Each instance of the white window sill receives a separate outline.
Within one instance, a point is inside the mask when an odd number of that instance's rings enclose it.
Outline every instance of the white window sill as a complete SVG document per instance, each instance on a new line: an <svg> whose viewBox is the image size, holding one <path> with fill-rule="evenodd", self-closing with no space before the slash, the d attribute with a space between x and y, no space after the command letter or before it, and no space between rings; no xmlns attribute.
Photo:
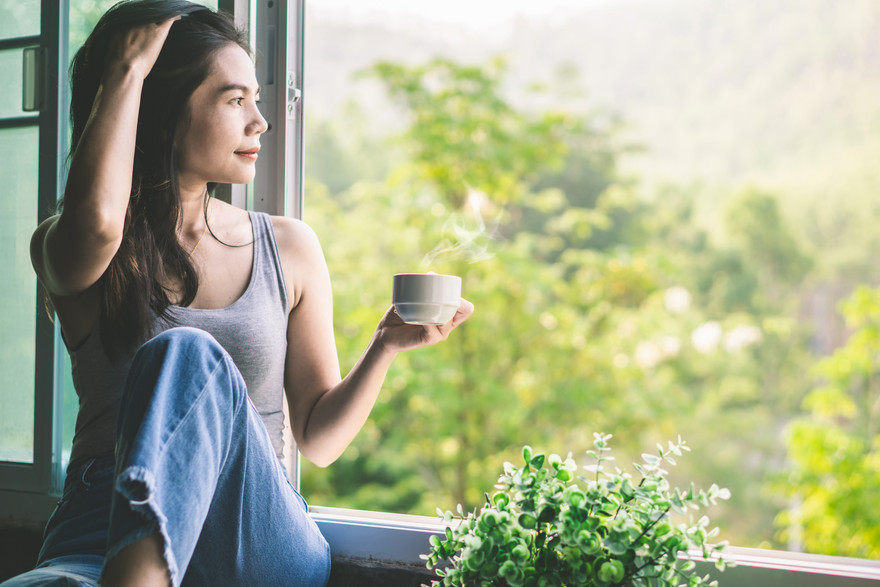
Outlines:
<svg viewBox="0 0 880 587"><path fill-rule="evenodd" d="M428 539L431 534L442 534L444 526L440 518L391 514L324 507L312 507L312 515L330 544L334 556L396 564L409 568L423 563L419 555L429 552ZM710 563L698 561L698 572L711 574L725 587L877 587L880 582L880 561L736 547L730 547L728 553L739 565L719 574ZM43 526L58 498L34 493L0 490L0 524Z"/></svg>
<svg viewBox="0 0 880 587"><path fill-rule="evenodd" d="M797 587L876 587L880 579L880 561L736 547L730 547L726 552L739 565L720 573L711 562L702 561L699 553L695 553L699 574L710 574L726 587L792 586ZM395 563L408 566L424 563L419 556L429 551L428 539L431 534L442 534L444 526L440 518L401 515L323 507L312 507L312 515L330 544L334 556Z"/></svg>

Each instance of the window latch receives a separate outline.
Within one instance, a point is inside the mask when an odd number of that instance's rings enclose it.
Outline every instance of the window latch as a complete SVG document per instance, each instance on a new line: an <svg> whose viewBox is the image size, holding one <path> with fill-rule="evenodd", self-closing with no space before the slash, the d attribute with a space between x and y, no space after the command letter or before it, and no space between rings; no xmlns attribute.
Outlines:
<svg viewBox="0 0 880 587"><path fill-rule="evenodd" d="M22 111L27 112L35 112L40 110L45 106L47 83L47 51L44 46L23 48L22 75Z"/></svg>
<svg viewBox="0 0 880 587"><path fill-rule="evenodd" d="M287 79L287 93L286 110L288 119L294 119L297 105L302 97L302 92L300 88L296 87L296 76L294 72L288 70Z"/></svg>

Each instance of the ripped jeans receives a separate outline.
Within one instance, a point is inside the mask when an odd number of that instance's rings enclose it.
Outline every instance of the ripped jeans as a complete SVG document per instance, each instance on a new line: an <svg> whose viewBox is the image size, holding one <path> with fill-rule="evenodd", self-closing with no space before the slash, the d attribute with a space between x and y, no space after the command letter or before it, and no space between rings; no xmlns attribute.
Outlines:
<svg viewBox="0 0 880 587"><path fill-rule="evenodd" d="M64 493L48 524L37 568L3 583L1 587L20 587L40 585L97 585L103 564L123 548L158 531L161 537L172 585L322 586L331 572L329 547L307 511L306 503L290 485L260 419L247 396L244 382L229 356L209 334L192 328L173 328L148 341L136 354L127 380L117 434L117 457L98 458L68 472Z"/></svg>

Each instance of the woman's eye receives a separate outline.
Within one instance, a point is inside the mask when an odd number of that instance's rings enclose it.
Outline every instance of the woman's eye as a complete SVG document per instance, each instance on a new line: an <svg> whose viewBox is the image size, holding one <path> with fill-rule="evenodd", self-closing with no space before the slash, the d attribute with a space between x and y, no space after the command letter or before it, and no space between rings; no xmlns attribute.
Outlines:
<svg viewBox="0 0 880 587"><path fill-rule="evenodd" d="M244 98L242 97L237 97L232 100L232 104L233 103L238 106L241 106L244 100Z"/></svg>

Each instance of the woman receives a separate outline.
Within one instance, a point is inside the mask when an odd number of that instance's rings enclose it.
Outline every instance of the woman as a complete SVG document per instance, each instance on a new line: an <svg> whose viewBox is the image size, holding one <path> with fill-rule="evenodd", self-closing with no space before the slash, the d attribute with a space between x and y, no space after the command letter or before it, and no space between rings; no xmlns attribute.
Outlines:
<svg viewBox="0 0 880 587"><path fill-rule="evenodd" d="M261 135L268 127L258 110L259 91L245 37L223 15L181 0L121 2L102 17L72 65L72 158L61 213L42 223L33 234L33 265L54 306L71 359L80 406L64 495L47 527L37 569L9 581L8 585L169 585L323 585L329 573L329 552L302 499L290 486L280 463L283 395L288 403L294 437L301 454L321 467L332 463L354 438L371 411L391 361L399 351L435 344L471 315L474 306L463 300L454 320L440 328L407 325L389 308L358 364L341 380L333 335L330 280L318 241L307 226L293 219L248 213L210 197L214 184L251 182Z"/></svg>

